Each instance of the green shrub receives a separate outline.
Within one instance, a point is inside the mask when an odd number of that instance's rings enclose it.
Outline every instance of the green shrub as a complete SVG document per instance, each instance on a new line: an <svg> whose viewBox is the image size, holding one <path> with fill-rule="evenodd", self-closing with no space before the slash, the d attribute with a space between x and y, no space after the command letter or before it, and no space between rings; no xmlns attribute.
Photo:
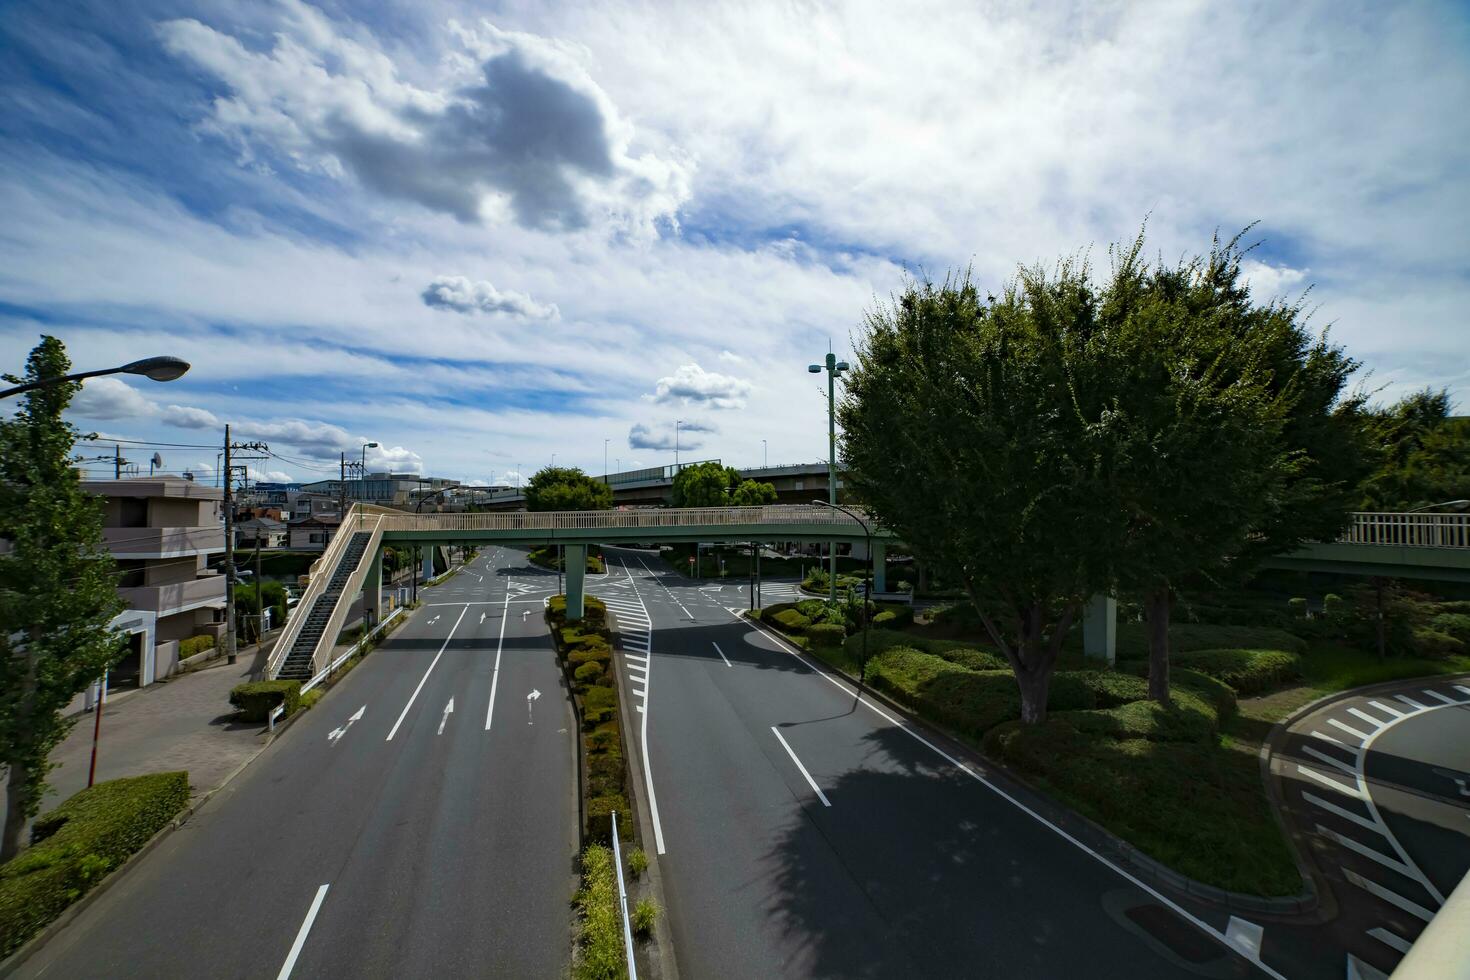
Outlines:
<svg viewBox="0 0 1470 980"><path fill-rule="evenodd" d="M777 613L768 619L783 632L791 634L803 634L811 622L809 618L794 609L789 609Z"/></svg>
<svg viewBox="0 0 1470 980"><path fill-rule="evenodd" d="M1239 649L1278 650L1299 654L1306 652L1306 641L1285 630L1268 627L1182 623L1172 623L1170 627L1170 651L1175 653L1217 649ZM1146 658L1148 654L1147 623L1118 622L1116 647L1118 659L1135 659Z"/></svg>
<svg viewBox="0 0 1470 980"><path fill-rule="evenodd" d="M575 668L573 674L574 680L579 684L592 684L602 675L603 669L601 664L596 662L586 662Z"/></svg>
<svg viewBox="0 0 1470 980"><path fill-rule="evenodd" d="M1428 624L1430 629L1454 637L1463 643L1470 642L1470 614L1451 612L1441 612L1433 617Z"/></svg>
<svg viewBox="0 0 1470 980"><path fill-rule="evenodd" d="M1278 650L1232 649L1215 649L1176 653L1171 656L1171 665L1197 671L1223 682L1240 694L1246 695L1258 693L1300 677L1300 656Z"/></svg>
<svg viewBox="0 0 1470 980"><path fill-rule="evenodd" d="M274 680L244 683L232 688L229 699L231 704L236 708L240 720L250 722L266 722L268 713L275 707L284 704L286 717L292 715L299 709L301 681L296 680Z"/></svg>
<svg viewBox="0 0 1470 980"><path fill-rule="evenodd" d="M301 695L300 702L301 710L308 710L315 706L325 694L324 688L316 687Z"/></svg>
<svg viewBox="0 0 1470 980"><path fill-rule="evenodd" d="M628 869L633 878L640 878L646 871L649 863L646 853L640 848L632 848L628 855Z"/></svg>
<svg viewBox="0 0 1470 980"><path fill-rule="evenodd" d="M649 898L643 898L636 903L631 916L632 931L640 938L646 939L652 932L660 912L659 906Z"/></svg>
<svg viewBox="0 0 1470 980"><path fill-rule="evenodd" d="M595 643L582 643L567 656L568 662L575 667L587 664L597 664L605 666L612 660L612 648L598 638L599 642Z"/></svg>
<svg viewBox="0 0 1470 980"><path fill-rule="evenodd" d="M1093 691L1097 708L1109 708L1135 701L1146 699L1148 695L1146 680L1134 675L1110 671L1084 671L1073 673L1078 677Z"/></svg>
<svg viewBox="0 0 1470 980"><path fill-rule="evenodd" d="M587 847L582 856L582 886L574 899L580 916L576 954L572 968L572 976L577 980L615 980L626 976L622 927L613 857L610 848L596 843Z"/></svg>
<svg viewBox="0 0 1470 980"><path fill-rule="evenodd" d="M189 794L187 772L166 772L102 782L80 792L34 822L31 847L0 868L0 955L10 954L153 837L187 805Z"/></svg>
<svg viewBox="0 0 1470 980"><path fill-rule="evenodd" d="M601 842L611 842L612 812L618 813L619 840L630 840L632 834L630 808L626 799L620 795L605 795L590 798L587 803L588 834L591 839Z"/></svg>
<svg viewBox="0 0 1470 980"><path fill-rule="evenodd" d="M1414 652L1420 656L1436 659L1448 658L1463 653L1466 645L1451 634L1427 627L1417 627L1412 630L1412 643Z"/></svg>
<svg viewBox="0 0 1470 980"><path fill-rule="evenodd" d="M990 670L1011 670L1007 660L999 654L963 647L945 648L934 650L934 654L948 661L971 670L981 671Z"/></svg>
<svg viewBox="0 0 1470 980"><path fill-rule="evenodd" d="M846 631L843 626L829 623L814 623L806 628L805 634L812 642L814 646L828 648L841 646L846 636Z"/></svg>
<svg viewBox="0 0 1470 980"><path fill-rule="evenodd" d="M1340 618L1345 614L1346 609L1344 600L1342 596L1334 593L1329 593L1324 596L1323 604L1325 616L1330 619Z"/></svg>
<svg viewBox="0 0 1470 980"><path fill-rule="evenodd" d="M878 611L874 616L872 621L874 626L886 626L886 628L898 629L911 625L914 619L914 611L910 605L898 603L885 603L878 605Z"/></svg>
<svg viewBox="0 0 1470 980"><path fill-rule="evenodd" d="M827 609L827 600L815 599L804 599L796 603L794 608L799 613L809 619L819 619L824 615Z"/></svg>
<svg viewBox="0 0 1470 980"><path fill-rule="evenodd" d="M1306 619L1308 616L1308 606L1306 598L1300 597L1294 597L1289 600L1288 604L1292 617L1298 619Z"/></svg>
<svg viewBox="0 0 1470 980"><path fill-rule="evenodd" d="M1218 679L1188 668L1174 667L1171 671L1171 687L1175 689L1186 689L1192 691L1205 699L1214 709L1221 725L1232 716L1236 709L1236 692L1229 685Z"/></svg>
<svg viewBox="0 0 1470 980"><path fill-rule="evenodd" d="M621 794L623 789L625 766L620 752L613 750L589 755L587 761L588 796L613 796Z"/></svg>
<svg viewBox="0 0 1470 980"><path fill-rule="evenodd" d="M1106 737L1119 740L1130 739L1144 739L1154 741L1204 742L1210 739L1218 729L1218 715L1213 705L1200 695L1176 685L1171 691L1171 704L1167 707L1154 701L1140 700L1105 709L1061 712L1054 717L1091 737Z"/></svg>
<svg viewBox="0 0 1470 980"><path fill-rule="evenodd" d="M591 730L602 724L615 720L617 716L617 696L614 688L593 685L585 689L581 696L583 707L584 725Z"/></svg>
<svg viewBox="0 0 1470 980"><path fill-rule="evenodd" d="M589 753L604 752L619 745L619 733L616 725L605 725L590 732L586 735L586 746Z"/></svg>
<svg viewBox="0 0 1470 980"><path fill-rule="evenodd" d="M214 648L216 644L215 638L210 635L201 635L187 638L179 642L179 659L184 659Z"/></svg>

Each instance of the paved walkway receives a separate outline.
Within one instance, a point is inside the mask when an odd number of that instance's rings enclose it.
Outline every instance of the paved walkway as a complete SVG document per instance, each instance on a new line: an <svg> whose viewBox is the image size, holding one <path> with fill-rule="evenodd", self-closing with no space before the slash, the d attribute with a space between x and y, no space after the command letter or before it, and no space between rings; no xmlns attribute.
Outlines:
<svg viewBox="0 0 1470 980"><path fill-rule="evenodd" d="M1336 913L1327 927L1336 940L1362 963L1389 974L1470 865L1470 684L1464 675L1397 682L1358 689L1306 711L1272 741L1270 767L1281 812L1298 847L1311 863L1319 886L1326 885Z"/></svg>

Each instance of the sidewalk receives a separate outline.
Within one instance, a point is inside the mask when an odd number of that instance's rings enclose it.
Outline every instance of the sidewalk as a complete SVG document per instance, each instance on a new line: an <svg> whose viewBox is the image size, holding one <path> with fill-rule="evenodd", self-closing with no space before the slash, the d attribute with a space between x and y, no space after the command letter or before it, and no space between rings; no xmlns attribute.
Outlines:
<svg viewBox="0 0 1470 980"><path fill-rule="evenodd" d="M222 657L212 666L169 679L105 704L95 778L99 781L160 771L184 770L189 773L192 799L212 790L265 746L262 725L236 723L227 698L232 687L249 679L256 657L256 647L241 648L236 665L228 665ZM50 759L58 765L48 776L50 789L39 812L50 810L86 786L96 715L84 712L67 738L53 752Z"/></svg>

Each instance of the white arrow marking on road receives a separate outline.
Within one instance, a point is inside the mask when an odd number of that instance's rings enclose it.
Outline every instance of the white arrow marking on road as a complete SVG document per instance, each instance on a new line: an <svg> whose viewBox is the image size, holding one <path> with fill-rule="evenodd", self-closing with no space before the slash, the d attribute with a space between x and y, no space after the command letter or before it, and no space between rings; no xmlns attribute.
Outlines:
<svg viewBox="0 0 1470 980"><path fill-rule="evenodd" d="M529 614L529 610L523 610L523 624L525 621Z"/></svg>
<svg viewBox="0 0 1470 980"><path fill-rule="evenodd" d="M448 717L454 711L454 702L452 697L445 707L437 733L442 736Z"/></svg>
<svg viewBox="0 0 1470 980"><path fill-rule="evenodd" d="M440 615L436 614L432 619L428 621L428 625L431 625L438 621Z"/></svg>
<svg viewBox="0 0 1470 980"><path fill-rule="evenodd" d="M332 731L328 736L329 740L332 744L336 744L351 726L354 723L362 719L365 711L365 704L348 719L345 725Z"/></svg>
<svg viewBox="0 0 1470 980"><path fill-rule="evenodd" d="M528 725L533 724L532 715L532 703L541 696L539 690L533 688L533 691L527 695L528 715Z"/></svg>
<svg viewBox="0 0 1470 980"><path fill-rule="evenodd" d="M487 613L482 612L479 623L482 625L486 618Z"/></svg>

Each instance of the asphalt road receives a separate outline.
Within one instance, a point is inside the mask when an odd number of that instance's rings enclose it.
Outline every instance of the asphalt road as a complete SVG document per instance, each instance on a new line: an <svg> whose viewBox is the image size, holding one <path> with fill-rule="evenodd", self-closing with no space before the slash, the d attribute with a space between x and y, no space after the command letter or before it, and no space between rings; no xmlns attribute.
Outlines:
<svg viewBox="0 0 1470 980"><path fill-rule="evenodd" d="M742 585L700 586L665 571L646 553L610 549L610 576L592 587L620 617L651 622L651 654L646 661L619 656L646 725L646 744L661 870L680 972L687 977L1086 977L1253 976L1257 968L974 777L831 677L799 659L729 611L747 602Z"/></svg>
<svg viewBox="0 0 1470 980"><path fill-rule="evenodd" d="M542 616L542 598L555 590L556 577L526 564L523 550L489 549L446 584L420 592L427 604L240 775L20 969L24 977L279 977L287 966L292 977L467 976L558 977L566 971L572 938L568 899L575 886L576 822L574 724Z"/></svg>

